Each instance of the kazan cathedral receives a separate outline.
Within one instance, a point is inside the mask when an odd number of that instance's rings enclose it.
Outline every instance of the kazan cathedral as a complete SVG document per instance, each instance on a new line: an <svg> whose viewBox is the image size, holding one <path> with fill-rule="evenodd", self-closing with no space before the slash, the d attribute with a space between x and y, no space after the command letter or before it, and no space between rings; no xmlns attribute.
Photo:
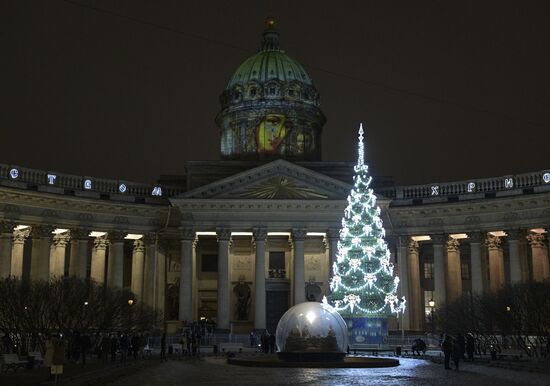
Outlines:
<svg viewBox="0 0 550 386"><path fill-rule="evenodd" d="M162 312L168 332L174 332L192 321L214 320L218 329L244 334L254 329L274 330L281 315L293 305L308 300L319 300L329 292L330 266L335 261L341 221L352 184L353 163L321 161L321 135L326 119L319 106L319 94L304 67L283 52L273 22L269 20L258 53L245 60L234 72L220 97L221 109L215 120L220 130L220 161L191 161L184 163L181 175L162 176L154 186L124 181L30 169L14 165L0 164L0 275L33 280L72 275L131 289L139 300ZM550 225L550 170L488 178L410 186L395 186L391 179L374 177L372 186L377 196L393 263L401 280L399 292L406 297L408 306L402 318L389 320L389 329L416 332L428 329L430 309L455 299L463 293L478 293L495 290L507 283L550 278L548 236Z"/></svg>

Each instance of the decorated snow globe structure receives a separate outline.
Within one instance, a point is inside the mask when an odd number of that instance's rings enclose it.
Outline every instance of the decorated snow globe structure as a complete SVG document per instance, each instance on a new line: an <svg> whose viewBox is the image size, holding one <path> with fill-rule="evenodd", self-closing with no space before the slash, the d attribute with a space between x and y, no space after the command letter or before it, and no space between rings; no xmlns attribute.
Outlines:
<svg viewBox="0 0 550 386"><path fill-rule="evenodd" d="M335 309L327 303L305 302L292 307L283 315L278 324L276 332L276 340L279 358L286 361L316 362L321 361L341 361L345 357L347 349L347 327L345 321Z"/></svg>

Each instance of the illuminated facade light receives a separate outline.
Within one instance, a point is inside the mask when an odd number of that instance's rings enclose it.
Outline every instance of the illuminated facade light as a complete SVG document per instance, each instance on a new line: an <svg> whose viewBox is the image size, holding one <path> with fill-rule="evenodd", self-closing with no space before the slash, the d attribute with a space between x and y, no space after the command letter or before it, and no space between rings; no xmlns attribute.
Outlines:
<svg viewBox="0 0 550 386"><path fill-rule="evenodd" d="M142 234L130 234L132 233L125 235L125 239L132 240L138 240L144 237L143 236Z"/></svg>
<svg viewBox="0 0 550 386"><path fill-rule="evenodd" d="M88 190L92 189L92 181L89 179L85 179L83 185L84 189Z"/></svg>
<svg viewBox="0 0 550 386"><path fill-rule="evenodd" d="M411 239L418 242L419 241L426 241L431 240L431 237L428 235L421 235L419 236L412 236Z"/></svg>
<svg viewBox="0 0 550 386"><path fill-rule="evenodd" d="M251 232L231 232L231 236L251 236L254 234Z"/></svg>
<svg viewBox="0 0 550 386"><path fill-rule="evenodd" d="M550 183L550 173L546 172L548 173L544 173L542 178L545 184L546 183Z"/></svg>
<svg viewBox="0 0 550 386"><path fill-rule="evenodd" d="M215 236L218 234L214 231L197 231L196 234L196 236Z"/></svg>
<svg viewBox="0 0 550 386"><path fill-rule="evenodd" d="M120 193L125 193L127 191L127 187L124 183L120 183L122 184L119 184L118 189Z"/></svg>
<svg viewBox="0 0 550 386"><path fill-rule="evenodd" d="M506 178L504 181L505 188L509 189L513 188L514 184L513 178Z"/></svg>
<svg viewBox="0 0 550 386"><path fill-rule="evenodd" d="M325 237L326 235L326 233L322 232L307 232L307 236L311 236L315 237L316 236Z"/></svg>
<svg viewBox="0 0 550 386"><path fill-rule="evenodd" d="M47 174L47 181L49 185L54 185L57 177L55 174Z"/></svg>
<svg viewBox="0 0 550 386"><path fill-rule="evenodd" d="M285 236L289 237L291 236L290 232L268 232L267 236Z"/></svg>
<svg viewBox="0 0 550 386"><path fill-rule="evenodd" d="M464 239L468 238L467 234L465 233L459 233L455 234L451 234L450 237L454 239Z"/></svg>
<svg viewBox="0 0 550 386"><path fill-rule="evenodd" d="M470 193L475 192L476 184L473 182L469 182L471 183L468 183L467 187L467 191Z"/></svg>
<svg viewBox="0 0 550 386"><path fill-rule="evenodd" d="M19 176L19 170L15 168L12 168L9 172L10 177L13 179L17 179Z"/></svg>
<svg viewBox="0 0 550 386"><path fill-rule="evenodd" d="M435 185L433 186L431 186L431 195L434 196L438 196L439 194L439 186Z"/></svg>

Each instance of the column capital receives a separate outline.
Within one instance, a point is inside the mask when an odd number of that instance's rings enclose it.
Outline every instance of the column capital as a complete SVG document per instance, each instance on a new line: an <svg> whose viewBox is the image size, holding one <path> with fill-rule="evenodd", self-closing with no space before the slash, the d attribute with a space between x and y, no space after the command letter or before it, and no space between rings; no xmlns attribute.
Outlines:
<svg viewBox="0 0 550 386"><path fill-rule="evenodd" d="M101 250L101 249L105 250L107 246L109 241L106 234L105 236L101 236L95 237L95 238L93 242L94 249L96 249Z"/></svg>
<svg viewBox="0 0 550 386"><path fill-rule="evenodd" d="M266 241L267 235L267 229L264 227L256 227L258 228L253 228L253 235L254 241Z"/></svg>
<svg viewBox="0 0 550 386"><path fill-rule="evenodd" d="M23 243L28 236L29 238L30 232L30 228L26 228L24 229L18 229L13 231L14 243Z"/></svg>
<svg viewBox="0 0 550 386"><path fill-rule="evenodd" d="M181 234L181 240L187 240L187 241L191 240L191 241L195 239L195 232L194 228L190 227L181 227L180 229L179 227Z"/></svg>
<svg viewBox="0 0 550 386"><path fill-rule="evenodd" d="M430 237L433 243L434 244L441 245L445 242L447 241L447 236L444 234L431 234Z"/></svg>
<svg viewBox="0 0 550 386"><path fill-rule="evenodd" d="M529 242L530 246L533 248L542 248L545 246L544 239L544 235L540 233L531 233L526 236L526 237Z"/></svg>
<svg viewBox="0 0 550 386"><path fill-rule="evenodd" d="M340 229L338 228L330 228L327 230L327 234L326 236L329 241L335 241L339 240L340 234Z"/></svg>
<svg viewBox="0 0 550 386"><path fill-rule="evenodd" d="M16 225L13 221L7 220L4 220L0 221L0 233L2 234L6 233L13 234L14 229Z"/></svg>
<svg viewBox="0 0 550 386"><path fill-rule="evenodd" d="M231 238L231 231L229 228L221 227L220 228L216 228L216 233L218 241L229 241Z"/></svg>
<svg viewBox="0 0 550 386"><path fill-rule="evenodd" d="M125 237L127 236L128 232L119 230L116 230L108 232L109 236L109 238L112 243L123 242Z"/></svg>
<svg viewBox="0 0 550 386"><path fill-rule="evenodd" d="M90 229L86 228L74 228L70 230L71 239L76 240L88 240L90 232Z"/></svg>
<svg viewBox="0 0 550 386"><path fill-rule="evenodd" d="M417 241L410 239L410 240L408 244L408 252L412 254L418 254L419 250L419 245Z"/></svg>
<svg viewBox="0 0 550 386"><path fill-rule="evenodd" d="M304 228L293 228L291 232L292 240L295 241L302 241L306 238L307 234L307 230Z"/></svg>
<svg viewBox="0 0 550 386"><path fill-rule="evenodd" d="M45 225L39 224L41 225L33 225L31 228L31 234L33 238L49 238L54 237L52 233L55 228L56 227L50 225L44 224Z"/></svg>
<svg viewBox="0 0 550 386"><path fill-rule="evenodd" d="M134 253L139 252L144 252L145 248L144 243L141 239L136 239L138 240L134 240L133 247L133 251Z"/></svg>
<svg viewBox="0 0 550 386"><path fill-rule="evenodd" d="M511 229L509 230L505 230L505 232L507 235L507 240L510 241L518 241L520 237L521 233L521 230L519 229Z"/></svg>
<svg viewBox="0 0 550 386"><path fill-rule="evenodd" d="M473 232L468 232L467 235L470 242L471 243L481 243L483 240L485 236L484 233L477 231Z"/></svg>
<svg viewBox="0 0 550 386"><path fill-rule="evenodd" d="M447 250L449 252L458 252L460 244L458 240L453 238L449 237L446 244Z"/></svg>
<svg viewBox="0 0 550 386"><path fill-rule="evenodd" d="M62 233L54 235L53 240L55 247L66 247L67 243L69 242L71 238L69 232L64 232L66 233Z"/></svg>
<svg viewBox="0 0 550 386"><path fill-rule="evenodd" d="M488 235L485 241L486 246L490 249L488 250L500 250L501 248L501 241L500 237L492 235Z"/></svg>

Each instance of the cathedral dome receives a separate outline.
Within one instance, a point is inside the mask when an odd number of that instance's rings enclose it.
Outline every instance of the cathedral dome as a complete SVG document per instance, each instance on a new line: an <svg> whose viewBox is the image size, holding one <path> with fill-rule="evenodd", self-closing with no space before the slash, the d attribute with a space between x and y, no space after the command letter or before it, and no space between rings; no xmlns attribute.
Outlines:
<svg viewBox="0 0 550 386"><path fill-rule="evenodd" d="M319 96L309 76L302 65L288 56L279 48L279 34L275 28L273 19L269 18L263 37L260 51L244 61L233 74L220 98L222 108L216 119L217 123L221 130L221 156L227 159L266 159L283 158L298 160L320 160L320 134L326 119L319 108Z"/></svg>
<svg viewBox="0 0 550 386"><path fill-rule="evenodd" d="M229 90L238 85L245 85L251 82L257 82L263 84L273 81L291 82L294 81L308 85L313 86L312 82L310 78L302 65L288 56L278 48L264 48L256 54L244 61L234 73L229 82L226 89Z"/></svg>

